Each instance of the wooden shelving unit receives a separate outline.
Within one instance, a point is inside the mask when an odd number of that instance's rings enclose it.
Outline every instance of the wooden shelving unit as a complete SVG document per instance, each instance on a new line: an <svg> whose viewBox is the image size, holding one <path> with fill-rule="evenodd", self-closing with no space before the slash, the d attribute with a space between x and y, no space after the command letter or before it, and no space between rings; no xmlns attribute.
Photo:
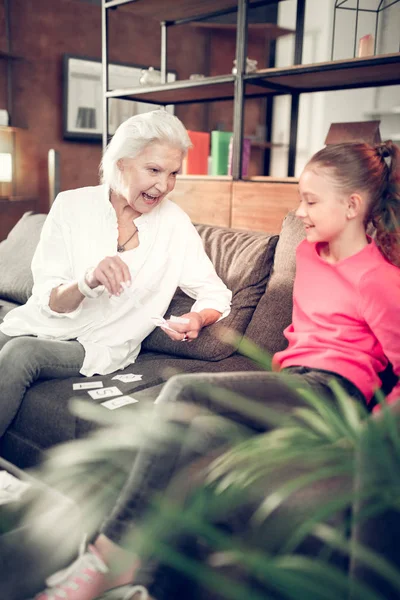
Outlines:
<svg viewBox="0 0 400 600"><path fill-rule="evenodd" d="M161 0L111 0L105 3L103 13L103 74L107 63L107 9L119 6L141 17L156 19L161 23L161 70L166 72L167 27L187 23L194 27L230 31L236 33L236 60L239 67L237 75L228 74L196 80L183 80L151 87L111 90L104 89L105 99L120 98L146 102L158 105L179 104L229 100L234 100L234 149L233 180L241 180L241 152L243 141L243 127L244 103L247 98L261 98L287 94L291 96L291 125L289 149L288 176L293 176L296 152L299 100L301 93L307 93L400 84L400 53L311 64L301 64L306 0L297 0L294 65L289 67L261 69L254 73L245 74L247 35L269 35L273 38L291 31L271 24L249 25L247 15L248 7L272 3L271 0L250 0L183 0L172 2ZM203 21L208 17L226 13L237 12L237 25L222 25ZM109 118L105 114L103 122L107 124Z"/></svg>

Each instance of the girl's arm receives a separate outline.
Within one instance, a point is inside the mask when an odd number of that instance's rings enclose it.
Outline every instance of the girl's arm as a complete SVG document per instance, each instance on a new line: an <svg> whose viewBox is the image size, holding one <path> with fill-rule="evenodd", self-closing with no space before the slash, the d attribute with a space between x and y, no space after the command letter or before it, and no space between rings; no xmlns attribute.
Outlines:
<svg viewBox="0 0 400 600"><path fill-rule="evenodd" d="M378 269L364 276L360 291L363 304L363 313L367 323L381 345L385 355L392 365L395 375L400 379L400 318L399 314L400 306L400 269L393 268ZM400 382L399 380L386 399L389 403L400 399Z"/></svg>

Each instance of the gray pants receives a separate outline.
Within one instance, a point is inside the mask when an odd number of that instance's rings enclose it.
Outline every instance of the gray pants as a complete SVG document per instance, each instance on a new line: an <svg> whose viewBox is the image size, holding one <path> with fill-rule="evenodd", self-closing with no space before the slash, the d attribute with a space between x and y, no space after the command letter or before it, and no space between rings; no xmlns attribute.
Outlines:
<svg viewBox="0 0 400 600"><path fill-rule="evenodd" d="M32 336L9 337L0 331L0 437L4 434L14 418L20 406L27 388L38 379L63 378L79 375L85 355L82 345L76 341L59 341L42 339Z"/></svg>
<svg viewBox="0 0 400 600"><path fill-rule="evenodd" d="M334 373L305 367L292 367L286 370L289 375L287 380L280 374L260 372L179 375L170 379L163 389L156 402L158 406L172 405L170 417L177 428L177 435L162 445L144 448L139 451L125 486L111 514L103 525L102 532L116 543L121 543L125 534L146 514L156 495L163 495L180 470L186 467L193 461L224 449L234 435L247 437L270 430L272 424L262 416L269 408L284 415L289 415L293 409L304 404L295 387L307 387L329 402L336 401L328 383L334 378L348 394L364 405L365 399L359 390L349 381ZM224 405L214 399L215 388L222 390L230 390L253 401L255 408L251 412L243 402ZM193 405L211 412L204 416L197 416L184 422L181 416L183 404L177 404L175 416L173 406L175 402Z"/></svg>

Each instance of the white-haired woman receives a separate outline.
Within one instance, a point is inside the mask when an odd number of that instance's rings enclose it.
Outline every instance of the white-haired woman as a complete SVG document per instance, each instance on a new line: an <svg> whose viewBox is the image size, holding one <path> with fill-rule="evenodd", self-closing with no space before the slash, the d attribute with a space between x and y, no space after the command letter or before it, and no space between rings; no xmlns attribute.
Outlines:
<svg viewBox="0 0 400 600"><path fill-rule="evenodd" d="M102 185L63 192L58 195L45 222L32 265L34 283L32 295L26 304L9 312L0 327L0 436L5 431L15 416L27 388L38 378L60 378L78 375L108 374L133 363L138 355L142 341L154 327L151 317L165 314L177 286L196 300L190 312L184 315L186 323L170 323L165 333L175 341L191 341L197 337L201 329L229 313L231 293L217 275L204 250L201 240L186 214L165 196L174 189L177 174L191 142L186 130L180 120L163 109L133 116L120 125L105 152L101 163Z"/></svg>

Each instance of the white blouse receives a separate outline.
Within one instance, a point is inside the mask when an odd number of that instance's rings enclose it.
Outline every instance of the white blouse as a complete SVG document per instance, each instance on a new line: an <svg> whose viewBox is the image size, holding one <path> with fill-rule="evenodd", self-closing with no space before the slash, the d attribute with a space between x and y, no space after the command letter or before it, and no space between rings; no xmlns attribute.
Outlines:
<svg viewBox="0 0 400 600"><path fill-rule="evenodd" d="M150 317L164 315L178 286L195 301L191 310L214 309L222 313L222 318L229 314L232 294L218 276L205 252L201 239L189 218L176 204L166 199L149 213L134 219L139 238L139 246L118 255L129 265L133 284L119 296L111 296L106 292L96 298L86 298L74 312L58 313L51 310L49 304L50 291L58 285L77 281L88 269L97 265L104 257L116 255L118 234L116 213L109 200L108 187L103 185L62 192L58 195L43 226L41 237L32 262L34 284L32 294L27 303L10 311L5 317L0 329L8 336L35 335L41 338L60 340L77 339L85 348L85 357L81 373L87 376L110 373L134 362L139 353L142 340L155 328Z"/></svg>

